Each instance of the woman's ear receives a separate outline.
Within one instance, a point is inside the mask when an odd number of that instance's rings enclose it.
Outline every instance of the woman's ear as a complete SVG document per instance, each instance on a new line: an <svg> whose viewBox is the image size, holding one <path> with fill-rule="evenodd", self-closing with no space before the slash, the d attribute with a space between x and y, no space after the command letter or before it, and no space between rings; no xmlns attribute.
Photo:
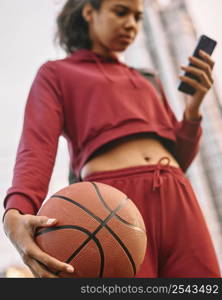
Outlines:
<svg viewBox="0 0 222 300"><path fill-rule="evenodd" d="M90 22L92 21L93 9L92 5L90 3L86 3L83 8L82 11L82 15L85 21L89 23Z"/></svg>

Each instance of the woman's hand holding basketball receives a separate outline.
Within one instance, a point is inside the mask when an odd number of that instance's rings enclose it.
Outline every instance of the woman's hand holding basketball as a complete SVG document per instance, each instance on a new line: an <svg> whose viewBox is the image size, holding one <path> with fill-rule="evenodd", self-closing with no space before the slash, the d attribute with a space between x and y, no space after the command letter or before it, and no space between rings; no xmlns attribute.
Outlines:
<svg viewBox="0 0 222 300"><path fill-rule="evenodd" d="M25 264L29 267L33 274L37 278L59 278L55 275L48 269L52 269L62 272L71 273L75 272L72 266L68 264L64 263L49 255L42 251L34 241L34 237L37 227L49 227L53 226L58 222L54 219L50 219L47 217L42 216L24 215L20 214L16 209L11 209L5 214L4 223L4 229L6 234L19 252Z"/></svg>

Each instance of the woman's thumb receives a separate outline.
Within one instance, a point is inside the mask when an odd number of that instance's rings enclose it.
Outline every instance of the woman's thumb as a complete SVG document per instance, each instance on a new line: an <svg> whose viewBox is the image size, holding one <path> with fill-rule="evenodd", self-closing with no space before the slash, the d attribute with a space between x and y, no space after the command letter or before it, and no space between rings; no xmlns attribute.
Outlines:
<svg viewBox="0 0 222 300"><path fill-rule="evenodd" d="M56 225L57 219L53 218L51 218L44 216L38 216L36 220L37 221L36 223L38 224L35 224L39 227L46 226L50 227L48 226L53 226L55 223Z"/></svg>
<svg viewBox="0 0 222 300"><path fill-rule="evenodd" d="M50 226L55 224L57 221L55 218L48 218L46 222L46 225Z"/></svg>

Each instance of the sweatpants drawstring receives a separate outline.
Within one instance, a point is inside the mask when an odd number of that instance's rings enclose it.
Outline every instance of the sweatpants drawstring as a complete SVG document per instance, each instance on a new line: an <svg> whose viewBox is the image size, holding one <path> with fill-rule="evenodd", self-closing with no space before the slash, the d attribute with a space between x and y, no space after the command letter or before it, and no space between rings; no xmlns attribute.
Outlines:
<svg viewBox="0 0 222 300"><path fill-rule="evenodd" d="M186 184L181 180L182 179L178 176L176 176L176 175L171 168L168 168L170 161L169 157L162 157L158 162L154 171L153 178L153 192L157 188L161 187L162 183L163 183L163 179L161 175L161 172L162 170L170 173L177 177L179 181L184 185ZM165 159L167 159L167 163L165 164L161 164L161 162Z"/></svg>

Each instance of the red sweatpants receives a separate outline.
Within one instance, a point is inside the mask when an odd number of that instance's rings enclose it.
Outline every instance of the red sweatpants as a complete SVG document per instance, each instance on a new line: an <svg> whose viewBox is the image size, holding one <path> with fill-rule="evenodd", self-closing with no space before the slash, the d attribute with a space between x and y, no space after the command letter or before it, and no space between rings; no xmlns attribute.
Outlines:
<svg viewBox="0 0 222 300"><path fill-rule="evenodd" d="M142 215L145 223L148 239L147 250L144 261L136 277L150 278L155 277L175 278L180 277L221 277L218 263L213 245L202 213L194 192L190 183L181 168L169 166L169 158L163 156L156 165L137 166L108 171L103 171L95 172L85 177L83 181L96 181L104 183L114 187L122 191L136 204ZM164 159L168 160L167 164L162 163Z"/></svg>

